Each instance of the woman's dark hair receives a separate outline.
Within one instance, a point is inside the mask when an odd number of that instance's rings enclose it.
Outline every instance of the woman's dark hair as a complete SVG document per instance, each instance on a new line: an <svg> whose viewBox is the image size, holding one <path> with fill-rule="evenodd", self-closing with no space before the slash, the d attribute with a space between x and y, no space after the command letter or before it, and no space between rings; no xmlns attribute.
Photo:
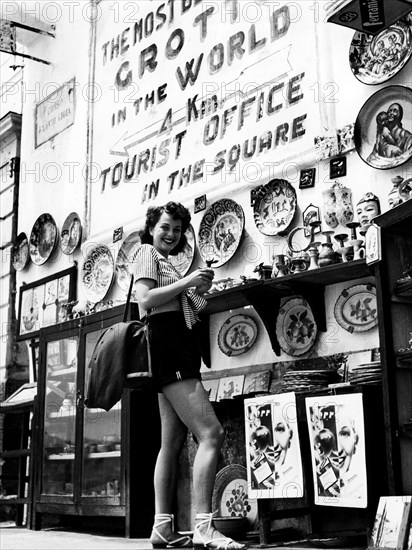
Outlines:
<svg viewBox="0 0 412 550"><path fill-rule="evenodd" d="M171 215L174 220L181 220L182 224L182 233L179 242L176 246L170 253L170 255L176 255L183 250L187 243L187 239L185 233L190 226L191 216L189 210L180 203L168 202L166 205L158 207L149 207L146 214L146 220L144 228L140 232L140 239L142 244L153 244L153 238L150 233L150 229L153 229L158 222L163 213Z"/></svg>

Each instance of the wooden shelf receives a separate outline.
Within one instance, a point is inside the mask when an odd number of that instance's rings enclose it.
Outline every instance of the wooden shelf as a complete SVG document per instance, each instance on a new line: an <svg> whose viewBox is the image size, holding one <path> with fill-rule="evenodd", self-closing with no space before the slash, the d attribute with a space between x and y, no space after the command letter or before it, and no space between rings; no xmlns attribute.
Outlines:
<svg viewBox="0 0 412 550"><path fill-rule="evenodd" d="M409 200L401 204L374 218L374 222L379 226L383 228L388 228L392 231L401 232L406 236L412 235L412 226L411 222L412 216L412 200Z"/></svg>
<svg viewBox="0 0 412 550"><path fill-rule="evenodd" d="M402 368L412 368L412 348L411 350L399 352L396 355L397 362L399 367Z"/></svg>
<svg viewBox="0 0 412 550"><path fill-rule="evenodd" d="M324 296L324 290L326 286L365 277L372 275L372 271L366 264L365 259L341 263L308 271L265 280L255 281L210 294L206 297L208 304L204 311L206 315L252 305L260 316L269 336L273 351L279 356L281 352L276 333L276 320L280 306L280 298L296 294L303 296L308 302L312 310L318 329L322 331L327 331Z"/></svg>
<svg viewBox="0 0 412 550"><path fill-rule="evenodd" d="M394 295L398 297L401 296L405 296L409 298L412 298L412 278L399 283L395 283L394 294Z"/></svg>

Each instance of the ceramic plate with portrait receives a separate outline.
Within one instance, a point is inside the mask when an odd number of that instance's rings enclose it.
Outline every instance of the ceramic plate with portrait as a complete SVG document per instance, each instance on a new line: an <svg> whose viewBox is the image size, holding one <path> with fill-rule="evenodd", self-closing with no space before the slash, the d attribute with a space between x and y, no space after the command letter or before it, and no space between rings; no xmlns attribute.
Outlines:
<svg viewBox="0 0 412 550"><path fill-rule="evenodd" d="M412 53L412 41L411 16L408 15L374 36L358 31L354 34L350 47L349 56L350 66L355 77L364 84L373 85L380 84L389 80L403 68L410 58Z"/></svg>
<svg viewBox="0 0 412 550"><path fill-rule="evenodd" d="M81 239L82 229L80 218L76 212L72 212L66 219L63 224L61 231L60 238L60 246L63 253L68 255L72 253L76 248L79 244Z"/></svg>
<svg viewBox="0 0 412 550"><path fill-rule="evenodd" d="M223 198L212 204L206 211L200 223L198 238L199 250L203 261L217 260L212 267L219 267L229 261L235 253L240 243L242 237L245 222L243 209L240 205L231 199Z"/></svg>
<svg viewBox="0 0 412 550"><path fill-rule="evenodd" d="M23 270L27 263L29 259L29 248L27 236L25 233L20 233L17 237L12 249L12 264L15 270L19 271Z"/></svg>
<svg viewBox="0 0 412 550"><path fill-rule="evenodd" d="M355 125L355 146L359 155L369 166L379 169L390 169L403 164L411 158L412 154L412 89L402 86L390 86L380 90L371 96L365 103L358 114Z"/></svg>
<svg viewBox="0 0 412 550"><path fill-rule="evenodd" d="M51 255L55 247L57 240L57 233L58 233L56 224L52 216L47 213L43 213L36 221L33 226L30 237L30 242L29 246L30 256L34 264L41 265L45 263Z"/></svg>

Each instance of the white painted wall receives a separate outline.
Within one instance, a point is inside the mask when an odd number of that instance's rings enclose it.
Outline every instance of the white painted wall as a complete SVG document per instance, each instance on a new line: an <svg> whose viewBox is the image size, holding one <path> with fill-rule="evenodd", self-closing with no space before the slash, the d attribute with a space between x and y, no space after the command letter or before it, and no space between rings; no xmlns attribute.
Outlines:
<svg viewBox="0 0 412 550"><path fill-rule="evenodd" d="M297 191L298 207L291 228L302 224L301 212L311 203L322 207L322 192L333 183L329 178L329 160L316 163L313 141L316 136L354 122L364 102L376 91L392 84L411 85L411 61L389 82L376 86L363 85L353 76L349 64L349 47L354 33L349 29L325 22L321 3L318 15L307 1L289 3L292 25L285 35L271 42L267 10L277 9L287 3L248 2L251 11L243 12L243 19L233 23L223 15L221 2L193 3L186 13L179 15L180 5L176 3L175 17L132 47L131 38L134 23L160 7L161 2L124 3L100 2L96 34L96 84L101 95L94 105L93 161L97 174L91 183L89 212L85 204L86 188L84 169L87 158L89 103L86 99L89 63L90 24L81 9L73 6L70 18L67 12L56 22L56 38L41 37L32 45L31 54L54 62L51 67L26 61L23 127L21 193L19 229L29 235L36 218L45 211L52 214L59 228L71 211L79 212L84 227L91 227L82 249L88 250L91 242L109 244L115 258L121 243L112 243L113 229L123 225L124 237L141 226L148 204L180 200L193 211L194 198L205 193L209 204L223 197L230 197L242 205L245 215L244 238L235 256L226 264L216 270L216 279L250 274L257 263L271 263L273 254L285 250L285 237L269 237L260 233L254 222L250 199L250 189L275 177L288 179ZM273 77L284 79L303 73L300 89L304 97L294 105L285 105L278 114L247 121L239 132L232 123L224 136L207 146L202 142L206 118L190 124L177 124L170 137L182 128L187 130L179 159L172 158L163 166L113 186L110 174L104 189L99 171L110 168L112 175L114 166L168 138L168 133L157 135L168 111L172 109L174 122L183 116L188 99L204 91L205 83L217 86L218 91L237 78L244 85L257 80L259 85ZM241 170L232 174L208 176L176 192L168 193L167 177L170 173L202 158L213 160L216 153L254 135L259 134L305 113L304 136L280 148L253 158L251 164L240 163ZM76 79L76 122L52 140L34 149L34 116L36 104L72 77ZM266 38L266 43L256 52L244 54L212 76L203 65L197 82L183 90L177 84L176 70L203 53L207 56L213 46L221 42L226 49L229 38L237 32L250 33L254 24L257 39ZM406 178L412 175L411 161L396 169L378 170L368 167L354 151L347 154L347 176L340 181L352 189L354 205L366 191L372 191L380 198L382 211L387 210L387 195L392 185L390 179L399 174ZM327 354L340 351L368 349L378 345L376 328L365 335L349 335L339 328L337 343L327 334L320 334L313 354ZM70 257L57 252L44 266L30 265L18 275L18 284L32 282L70 266L76 260L82 266L82 253L78 250ZM212 360L215 368L285 359L275 357L267 346L267 337L263 330L254 351L230 360L213 347ZM139 115L132 115L133 100L167 83L167 98ZM141 52L155 43L158 47L157 68L151 72L146 69L141 79L137 77ZM176 58L167 59L164 54L165 43L176 28L184 29L185 43ZM317 168L317 181L314 188L302 190L298 188L300 168ZM124 52L104 63L104 44L119 36L123 36ZM113 85L118 71L125 61L119 78L124 79L128 70L133 69L135 89L117 92ZM216 10L205 37L200 39L200 26L194 19L208 6ZM342 285L327 289L327 320L334 327L333 307ZM158 201L142 202L144 185L160 179ZM112 126L111 113L127 107L127 121ZM115 283L105 299L124 300L124 294ZM284 77L278 73L285 52L289 52ZM197 235L202 213L193 214L192 223ZM216 327L227 317L228 313L216 315ZM127 157L120 145L130 145ZM338 226L336 232L348 232L347 228ZM201 265L198 252L193 265ZM79 283L78 297L85 300ZM145 138L144 142L132 145L134 140ZM163 22L159 16L154 24ZM155 136L147 138L151 130Z"/></svg>

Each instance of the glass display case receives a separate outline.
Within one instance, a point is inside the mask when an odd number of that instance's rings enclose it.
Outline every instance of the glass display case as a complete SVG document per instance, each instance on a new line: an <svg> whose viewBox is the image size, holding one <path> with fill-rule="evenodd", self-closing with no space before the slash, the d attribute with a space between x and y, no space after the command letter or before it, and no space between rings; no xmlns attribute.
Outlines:
<svg viewBox="0 0 412 550"><path fill-rule="evenodd" d="M36 480L34 504L34 529L41 529L41 514L50 513L97 516L111 516L124 517L126 521L125 527L127 536L141 536L141 532L133 534L133 521L140 517L139 529L150 526L153 518L150 494L148 500L141 498L143 486L148 485L147 490L152 489L152 477L158 444L157 396L125 388L121 400L108 411L84 406L91 371L89 364L95 346L102 332L111 325L123 320L124 305L78 319L41 329L38 389L39 400L36 438L38 451L37 455ZM139 442L147 438L149 433L151 451L142 455L139 451ZM133 303L128 317L137 318L136 308ZM151 418L150 426L141 420Z"/></svg>

